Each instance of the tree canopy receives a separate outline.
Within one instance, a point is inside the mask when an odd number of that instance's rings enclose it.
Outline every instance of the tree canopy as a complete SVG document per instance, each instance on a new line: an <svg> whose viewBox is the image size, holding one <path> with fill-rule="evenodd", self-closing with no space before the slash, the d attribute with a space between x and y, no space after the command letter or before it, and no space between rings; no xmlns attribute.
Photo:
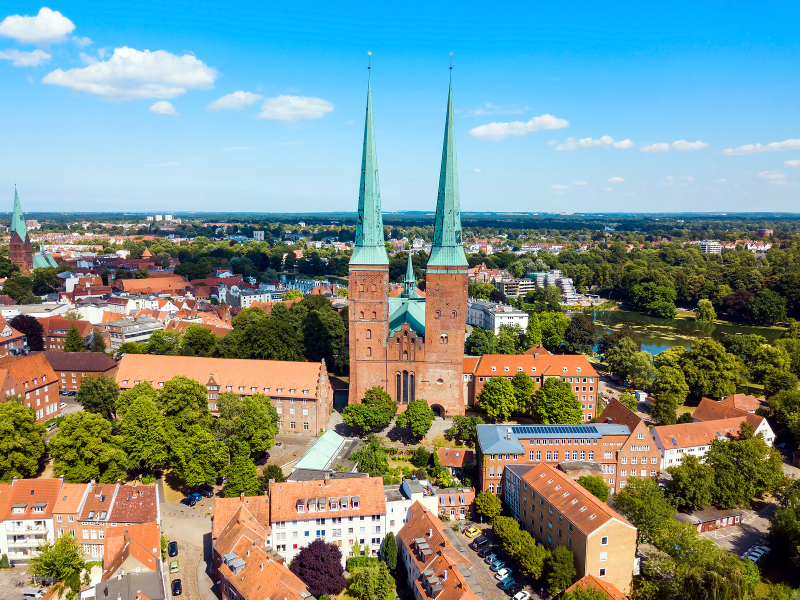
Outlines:
<svg viewBox="0 0 800 600"><path fill-rule="evenodd" d="M537 391L535 397L534 417L539 424L580 424L583 420L583 412L580 400L573 392L570 384L557 377L548 377Z"/></svg>
<svg viewBox="0 0 800 600"><path fill-rule="evenodd" d="M120 437L111 434L112 427L111 423L98 414L86 412L78 412L65 416L58 431L53 437L50 443L50 453L53 459L53 474L57 477L64 475L65 481L72 483L83 483L95 480L101 483L113 483L120 479L125 479L127 459Z"/></svg>
<svg viewBox="0 0 800 600"><path fill-rule="evenodd" d="M381 386L376 386L366 391L360 403L349 404L342 412L343 421L348 425L357 428L362 434L371 432L387 426L395 416L397 412L397 403L393 401L390 395Z"/></svg>
<svg viewBox="0 0 800 600"><path fill-rule="evenodd" d="M8 483L13 477L24 478L33 477L38 471L39 463L45 452L45 445L44 438L46 431L44 424L36 423L36 415L33 409L22 405L20 397L10 397L0 404L0 483Z"/></svg>

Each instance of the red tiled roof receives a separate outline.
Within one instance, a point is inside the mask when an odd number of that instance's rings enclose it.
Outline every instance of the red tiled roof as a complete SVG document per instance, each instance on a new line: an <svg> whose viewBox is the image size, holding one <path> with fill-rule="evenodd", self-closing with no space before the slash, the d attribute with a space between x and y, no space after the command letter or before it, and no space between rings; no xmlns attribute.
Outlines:
<svg viewBox="0 0 800 600"><path fill-rule="evenodd" d="M58 499L53 510L54 514L76 514L79 508L84 495L87 490L87 484L64 483L58 495Z"/></svg>
<svg viewBox="0 0 800 600"><path fill-rule="evenodd" d="M136 486L126 485L120 485L115 502L109 517L110 521L121 523L144 523L156 521L158 512L157 488L153 485L140 485Z"/></svg>
<svg viewBox="0 0 800 600"><path fill-rule="evenodd" d="M212 540L216 540L240 508L244 508L245 510L258 526L269 532L270 528L269 496L259 496L249 497L241 496L230 498L216 498L214 504L214 513L212 531Z"/></svg>
<svg viewBox="0 0 800 600"><path fill-rule="evenodd" d="M609 423L621 425L628 425L631 433L642 419L635 413L615 398L612 398L602 413L597 419L597 423Z"/></svg>
<svg viewBox="0 0 800 600"><path fill-rule="evenodd" d="M463 363L463 373L473 374L480 360L480 357L468 356L464 356Z"/></svg>
<svg viewBox="0 0 800 600"><path fill-rule="evenodd" d="M692 415L692 419L705 422L736 418L740 421L747 421L756 430L763 420L763 417L758 416L730 405L707 398L703 398Z"/></svg>
<svg viewBox="0 0 800 600"><path fill-rule="evenodd" d="M51 518L63 483L63 479L20 479L10 482L8 499L5 509L5 520L14 519L44 519ZM33 512L33 504L44 504L42 512ZM14 505L25 511L22 513L14 513Z"/></svg>
<svg viewBox="0 0 800 600"><path fill-rule="evenodd" d="M654 437L658 437L665 449L683 448L710 445L712 441L718 437L726 437L731 438L737 436L740 430L740 425L746 419L740 418L728 418L719 420L660 426L654 427L651 431Z"/></svg>
<svg viewBox="0 0 800 600"><path fill-rule="evenodd" d="M484 354L481 358L474 372L475 375L487 377L504 376L512 376L521 371L533 376L588 377L597 377L597 373L584 355L559 355L541 354L537 357L533 355L496 355Z"/></svg>
<svg viewBox="0 0 800 600"><path fill-rule="evenodd" d="M270 488L271 514L271 521L292 521L309 518L311 514L318 516L342 517L384 514L386 505L382 477L370 477L369 478L316 480L278 483ZM329 503L330 498L348 498L348 508L331 511ZM312 512L308 510L309 500L317 501L324 498L328 510ZM297 507L301 502L305 512L298 513ZM359 504L358 508L352 508L355 501Z"/></svg>
<svg viewBox="0 0 800 600"><path fill-rule="evenodd" d="M75 325L82 337L86 337L92 333L92 325L89 321L81 320L71 320L65 319L61 316L53 316L51 317L42 317L38 319L43 328L45 336L65 336L71 325ZM57 333L56 330L64 330L64 333Z"/></svg>
<svg viewBox="0 0 800 600"><path fill-rule="evenodd" d="M306 584L291 572L287 566L281 562L274 561L274 555L267 553L263 548L254 545L248 539L242 539L230 550L245 561L245 566L235 574L223 562L219 568L220 575L236 588L240 597L249 600L261 600L265 598L270 598L284 600L303 600L310 596Z"/></svg>
<svg viewBox="0 0 800 600"><path fill-rule="evenodd" d="M153 571L158 570L160 554L160 529L156 522L129 525L128 526L105 528L105 538L103 564L104 572L101 580L105 581L110 578L123 562L131 556L145 567Z"/></svg>
<svg viewBox="0 0 800 600"><path fill-rule="evenodd" d="M438 448L437 453L440 461L443 466L452 467L462 467L466 463L472 463L474 460L474 453L472 450L468 450L456 448Z"/></svg>
<svg viewBox="0 0 800 600"><path fill-rule="evenodd" d="M621 592L611 583L598 578L591 574L586 575L564 591L565 595L578 589L585 590L589 588L594 588L604 595L609 600L627 600L627 597Z"/></svg>
<svg viewBox="0 0 800 600"><path fill-rule="evenodd" d="M48 384L57 385L57 376L44 355L38 354L15 358L15 359L9 362L3 361L2 366L9 371L20 387L20 394L26 389L34 389ZM23 387L27 381L29 388Z"/></svg>
<svg viewBox="0 0 800 600"><path fill-rule="evenodd" d="M84 521L111 521L109 513L114 500L114 495L117 490L117 484L89 484L89 490L79 516L77 520Z"/></svg>
<svg viewBox="0 0 800 600"><path fill-rule="evenodd" d="M734 395L723 398L722 403L745 411L750 412L757 410L761 405L760 401L755 396L743 394L734 394Z"/></svg>

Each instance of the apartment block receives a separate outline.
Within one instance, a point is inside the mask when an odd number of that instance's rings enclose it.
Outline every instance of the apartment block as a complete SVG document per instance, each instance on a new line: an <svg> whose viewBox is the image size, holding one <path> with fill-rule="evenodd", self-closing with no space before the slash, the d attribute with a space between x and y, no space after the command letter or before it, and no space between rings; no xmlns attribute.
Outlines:
<svg viewBox="0 0 800 600"><path fill-rule="evenodd" d="M520 524L540 543L550 550L562 545L573 551L578 578L591 574L625 592L630 590L633 572L637 532L636 528L625 519L599 500L564 473L546 464L540 464L523 475L519 502L521 509Z"/></svg>
<svg viewBox="0 0 800 600"><path fill-rule="evenodd" d="M38 553L38 548L42 543L55 540L53 513L63 483L63 479L20 479L14 478L9 484L0 484L0 509L3 515L0 533L0 553L7 554L11 562L27 562Z"/></svg>
<svg viewBox="0 0 800 600"><path fill-rule="evenodd" d="M692 416L694 422L709 422L718 421L726 419L737 418L750 424L754 429L754 435L760 435L769 446L774 444L775 435L766 418L754 414L748 411L729 404L724 402L718 402L708 398L703 398Z"/></svg>
<svg viewBox="0 0 800 600"><path fill-rule="evenodd" d="M56 374L42 354L35 355L14 357L7 356L0 360L0 383L3 397L7 397L16 395L21 396L24 405L35 410L37 422L43 422L59 412L59 394Z"/></svg>
<svg viewBox="0 0 800 600"><path fill-rule="evenodd" d="M467 324L482 328L491 331L496 335L498 334L502 325L518 325L524 332L528 324L528 314L509 305L500 304L478 299L470 298L467 303Z"/></svg>

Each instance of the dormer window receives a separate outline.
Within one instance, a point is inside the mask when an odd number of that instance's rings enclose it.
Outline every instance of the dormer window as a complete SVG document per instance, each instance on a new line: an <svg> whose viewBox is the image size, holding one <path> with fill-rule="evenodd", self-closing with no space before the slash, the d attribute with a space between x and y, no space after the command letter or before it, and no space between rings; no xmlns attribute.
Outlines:
<svg viewBox="0 0 800 600"><path fill-rule="evenodd" d="M496 367L494 366L492 366L491 368L491 372L492 370L493 372L496 371Z"/></svg>
<svg viewBox="0 0 800 600"><path fill-rule="evenodd" d="M508 371L511 369L507 366L505 366L504 369L504 371Z"/></svg>
<svg viewBox="0 0 800 600"><path fill-rule="evenodd" d="M566 372L568 371L568 367L562 367L562 369L565 373Z"/></svg>

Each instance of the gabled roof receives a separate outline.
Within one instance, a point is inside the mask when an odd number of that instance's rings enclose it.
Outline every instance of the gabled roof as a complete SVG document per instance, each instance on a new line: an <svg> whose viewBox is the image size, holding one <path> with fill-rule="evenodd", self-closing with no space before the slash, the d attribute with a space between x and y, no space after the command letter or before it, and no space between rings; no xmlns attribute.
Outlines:
<svg viewBox="0 0 800 600"><path fill-rule="evenodd" d="M311 504L309 501L349 498L348 509L333 511L329 510L312 513L320 517L345 517L367 515L378 515L386 513L386 504L382 477L371 477L360 479L340 479L301 481L277 483L270 488L271 514L271 521L291 521L309 518L310 512L298 513L297 507L300 502L305 506ZM358 508L353 508L353 502L358 502Z"/></svg>
<svg viewBox="0 0 800 600"><path fill-rule="evenodd" d="M63 483L61 478L55 479L19 479L12 481L9 487L8 500L5 509L5 520L14 519L44 519L51 518ZM13 512L15 505L19 508L24 508L24 512L15 514ZM33 504L44 509L43 512L33 512Z"/></svg>
<svg viewBox="0 0 800 600"><path fill-rule="evenodd" d="M14 378L19 386L23 387L26 382L33 388L44 385L57 383L57 377L54 371L42 353L18 358L8 363L3 362L3 367L7 369Z"/></svg>
<svg viewBox="0 0 800 600"><path fill-rule="evenodd" d="M735 395L728 396L722 399L721 403L749 412L753 412L758 409L761 405L760 401L755 396L743 394L733 394Z"/></svg>
<svg viewBox="0 0 800 600"><path fill-rule="evenodd" d="M40 353L43 354L53 370L58 372L65 371L98 372L104 373L113 369L117 366L117 362L107 355L99 352L75 352L53 351L44 351Z"/></svg>
<svg viewBox="0 0 800 600"><path fill-rule="evenodd" d="M116 495L116 499L109 517L110 521L122 523L128 522L133 523L145 523L158 520L158 505L157 488L153 485L120 485Z"/></svg>
<svg viewBox="0 0 800 600"><path fill-rule="evenodd" d="M588 574L564 591L565 595L578 590L586 590L590 588L594 588L604 595L608 600L627 600L627 597L621 592L610 582L600 579L592 574Z"/></svg>
<svg viewBox="0 0 800 600"><path fill-rule="evenodd" d="M305 583L292 573L286 565L275 560L275 555L265 551L263 547L254 544L244 537L231 551L243 562L243 566L234 573L224 562L219 565L219 573L231 584L235 587L240 597L249 600L263 600L268 598L283 600L304 600L312 598Z"/></svg>
<svg viewBox="0 0 800 600"><path fill-rule="evenodd" d="M714 439L731 438L737 436L740 430L740 425L746 419L740 418L730 418L705 422L698 422L654 427L651 431L653 437L659 439L666 450L710 445Z"/></svg>
<svg viewBox="0 0 800 600"><path fill-rule="evenodd" d="M463 372L466 374L473 374L480 360L480 356L464 356L463 363Z"/></svg>
<svg viewBox="0 0 800 600"><path fill-rule="evenodd" d="M631 431L640 423L642 419L638 415L623 404L617 398L612 398L597 420L598 423L607 423L628 425Z"/></svg>
<svg viewBox="0 0 800 600"><path fill-rule="evenodd" d="M425 300L422 298L398 298L389 298L389 308L390 312L389 323L389 334L392 335L401 328L403 324L408 324L412 330L421 336L425 336Z"/></svg>
<svg viewBox="0 0 800 600"><path fill-rule="evenodd" d="M269 496L255 496L251 497L241 496L230 498L215 498L214 505L214 512L212 532L212 540L216 540L225 528L229 526L235 515L237 519L245 518L252 521L249 526L257 531L262 530L269 534L270 529Z"/></svg>
<svg viewBox="0 0 800 600"><path fill-rule="evenodd" d="M693 420L705 422L734 418L739 419L739 422L746 421L755 429L759 427L763 421L763 417L753 414L730 405L707 398L703 398L692 415Z"/></svg>
<svg viewBox="0 0 800 600"><path fill-rule="evenodd" d="M129 558L133 558L150 571L157 571L159 566L160 552L160 531L157 522L139 523L128 526L108 527L105 531L105 544L103 560L103 566L104 570L102 580L106 580L113 576L116 570Z"/></svg>
<svg viewBox="0 0 800 600"><path fill-rule="evenodd" d="M516 355L486 354L482 355L473 373L478 376L490 377L501 376L512 377L518 372L524 372L530 376L589 377L597 377L597 373L585 356L581 355L552 355L548 353L535 355L529 354Z"/></svg>
<svg viewBox="0 0 800 600"><path fill-rule="evenodd" d="M87 491L88 484L64 483L61 488L55 505L53 510L54 514L67 514L71 513L75 514L79 509L82 501Z"/></svg>
<svg viewBox="0 0 800 600"><path fill-rule="evenodd" d="M460 448L446 448L442 447L437 449L437 453L440 461L443 466L452 467L462 467L466 463L472 463L474 460L474 452L471 450L467 450Z"/></svg>

